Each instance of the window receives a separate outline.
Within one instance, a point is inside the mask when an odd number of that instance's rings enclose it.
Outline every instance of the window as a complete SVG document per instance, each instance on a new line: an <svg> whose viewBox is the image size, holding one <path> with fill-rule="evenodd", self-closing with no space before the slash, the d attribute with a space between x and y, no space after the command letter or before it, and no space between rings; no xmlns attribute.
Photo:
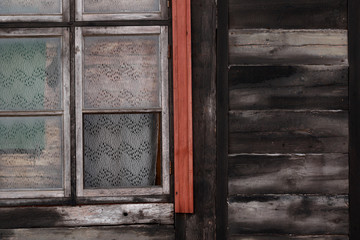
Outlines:
<svg viewBox="0 0 360 240"><path fill-rule="evenodd" d="M118 1L78 0L72 5L66 0L25 0L17 1L5 0L0 2L0 22L12 22L12 28L0 29L0 199L22 198L27 199L50 198L90 198L103 197L170 194L169 170L169 118L168 75L168 25L164 23L167 17L167 3L162 0ZM23 22L38 21L45 22L42 28L25 28ZM75 19L70 19L70 10L73 6L76 10ZM111 26L107 26L105 21L96 27L91 26L103 20L111 21ZM144 19L154 20L151 26ZM130 21L136 26L124 26ZM62 22L60 27L52 22ZM71 131L71 126L75 126L76 131ZM76 164L72 164L72 158L76 160ZM70 105L74 103L72 110Z"/></svg>
<svg viewBox="0 0 360 240"><path fill-rule="evenodd" d="M0 29L0 152L0 198L67 197L70 193L70 174L69 121L69 86L70 82L69 69L69 33L67 29L59 28L55 29Z"/></svg>

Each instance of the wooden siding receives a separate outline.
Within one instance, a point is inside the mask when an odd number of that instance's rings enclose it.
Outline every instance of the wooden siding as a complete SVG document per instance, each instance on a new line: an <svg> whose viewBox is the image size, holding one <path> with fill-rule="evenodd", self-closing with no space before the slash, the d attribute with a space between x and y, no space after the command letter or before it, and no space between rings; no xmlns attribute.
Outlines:
<svg viewBox="0 0 360 240"><path fill-rule="evenodd" d="M230 28L288 28L292 29L296 28L309 29L328 29L332 28L337 29L343 29L347 27L347 1L341 0L299 0L295 1L281 0L275 0L271 1L265 0L254 0L250 1L242 0L229 0L229 22Z"/></svg>
<svg viewBox="0 0 360 240"><path fill-rule="evenodd" d="M347 65L347 30L285 30L231 29L229 32L229 60L231 65L246 64L300 64L309 64L313 65L330 64Z"/></svg>
<svg viewBox="0 0 360 240"><path fill-rule="evenodd" d="M144 240L155 240L159 239L166 240L173 240L175 239L173 226L161 225L154 225L150 226L142 225L137 226L131 226L101 227L72 228L53 228L13 229L0 230L0 239L5 240L20 240L24 239L31 240L64 240L62 239L71 240L96 240L100 239L125 240L141 239Z"/></svg>
<svg viewBox="0 0 360 240"><path fill-rule="evenodd" d="M319 111L266 111L249 110L247 111L234 111L229 112L229 154L244 153L347 153L348 149L348 113L344 111L325 112Z"/></svg>
<svg viewBox="0 0 360 240"><path fill-rule="evenodd" d="M27 228L62 227L89 226L119 225L128 224L173 224L174 222L173 204L116 204L112 205L86 205L73 207L71 206L45 207L28 207L10 208L6 207L0 208L0 229L5 229L9 228L13 229L20 228Z"/></svg>
<svg viewBox="0 0 360 240"><path fill-rule="evenodd" d="M303 0L289 2L284 0L267 1L261 0L248 1L238 0L229 0L228 63L228 116L227 127L224 141L228 142L227 161L218 161L228 163L225 169L227 174L228 239L250 240L295 239L341 240L349 239L348 203L349 179L348 171L349 127L348 73L347 1L333 0L328 1L318 0L311 1Z"/></svg>
<svg viewBox="0 0 360 240"><path fill-rule="evenodd" d="M302 66L244 66L232 67L229 72L229 96L230 110L269 109L311 109L324 110L339 109L344 110L348 109L348 66L324 66L304 65Z"/></svg>
<svg viewBox="0 0 360 240"><path fill-rule="evenodd" d="M248 154L229 156L229 195L240 194L269 194L274 193L278 194L287 193L335 194L344 194L348 193L348 154L275 154L271 155L257 154L250 155Z"/></svg>
<svg viewBox="0 0 360 240"><path fill-rule="evenodd" d="M308 235L303 236L285 235L279 235L273 234L271 235L235 235L229 238L231 240L347 240L350 238L346 235Z"/></svg>
<svg viewBox="0 0 360 240"><path fill-rule="evenodd" d="M284 195L280 196L274 195L268 196L251 196L247 197L239 196L229 198L229 230L231 234L248 233L260 233L265 232L269 233L286 234L335 234L344 235L348 233L348 201L347 196L300 196Z"/></svg>

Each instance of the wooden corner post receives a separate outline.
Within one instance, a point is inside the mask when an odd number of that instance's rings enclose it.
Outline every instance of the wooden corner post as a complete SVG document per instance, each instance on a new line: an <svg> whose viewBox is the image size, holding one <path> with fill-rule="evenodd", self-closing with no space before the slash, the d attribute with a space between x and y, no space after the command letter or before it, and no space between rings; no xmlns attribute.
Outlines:
<svg viewBox="0 0 360 240"><path fill-rule="evenodd" d="M194 213L193 200L193 140L192 117L192 82L191 59L191 21L190 0L172 0L173 32L173 67L174 123L174 156L175 198L175 213Z"/></svg>

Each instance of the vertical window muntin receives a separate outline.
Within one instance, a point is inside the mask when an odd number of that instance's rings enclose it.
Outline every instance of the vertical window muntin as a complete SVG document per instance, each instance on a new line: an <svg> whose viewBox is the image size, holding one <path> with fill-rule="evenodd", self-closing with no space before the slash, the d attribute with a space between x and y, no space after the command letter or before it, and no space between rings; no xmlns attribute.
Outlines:
<svg viewBox="0 0 360 240"><path fill-rule="evenodd" d="M147 27L119 27L97 28L83 27L85 28L76 28L75 37L76 41L75 46L76 50L75 63L76 95L76 119L77 165L77 196L82 197L115 196L138 195L163 194L168 194L170 189L169 184L169 125L168 102L168 67L167 50L168 34L167 27L163 26L149 26ZM162 166L161 175L162 181L161 185L157 186L117 188L105 189L84 189L84 177L83 126L83 114L93 114L95 113L103 114L108 113L112 114L141 113L160 113L161 145L161 162ZM98 110L84 109L83 92L84 60L84 37L99 36L127 36L140 35L159 35L159 77L160 99L161 103L159 108L140 108L104 109Z"/></svg>
<svg viewBox="0 0 360 240"><path fill-rule="evenodd" d="M61 109L47 110L27 110L23 111L9 110L4 110L0 111L0 118L10 118L19 119L47 117L52 118L59 117L62 123L61 125L62 133L60 134L61 142L62 179L62 189L0 189L0 198L33 198L56 197L69 197L71 192L70 179L70 97L70 66L69 61L70 57L69 38L69 33L68 29L62 28L54 28L50 29L0 29L0 38L24 38L61 38L61 61L62 84L61 89L62 107Z"/></svg>

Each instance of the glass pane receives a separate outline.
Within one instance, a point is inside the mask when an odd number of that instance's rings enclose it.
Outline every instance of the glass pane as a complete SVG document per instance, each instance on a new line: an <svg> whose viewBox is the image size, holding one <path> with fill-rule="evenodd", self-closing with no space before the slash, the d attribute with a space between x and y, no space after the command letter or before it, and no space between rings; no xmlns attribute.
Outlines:
<svg viewBox="0 0 360 240"><path fill-rule="evenodd" d="M141 108L158 107L160 106L159 53L159 36L154 35L148 36L120 36L98 37L85 37L84 68L84 108L104 109L125 108Z"/></svg>
<svg viewBox="0 0 360 240"><path fill-rule="evenodd" d="M59 14L62 12L61 8L61 0L7 0L1 0L0 3L0 14L2 15L6 15L19 14L17 15L26 14Z"/></svg>
<svg viewBox="0 0 360 240"><path fill-rule="evenodd" d="M49 117L4 117L0 118L0 189L49 189L59 189L63 187L62 154L62 124L61 117L47 116Z"/></svg>
<svg viewBox="0 0 360 240"><path fill-rule="evenodd" d="M159 0L139 0L135 1L123 0L83 0L84 6L84 12L87 13L107 13L105 14L112 13L122 13L131 12L135 13L148 12L159 12L160 3Z"/></svg>
<svg viewBox="0 0 360 240"><path fill-rule="evenodd" d="M89 115L84 115L84 188L105 188L128 187L138 187L154 185L156 176L156 164L159 154L159 114L91 114Z"/></svg>
<svg viewBox="0 0 360 240"><path fill-rule="evenodd" d="M0 110L28 110L61 109L61 104L62 71L61 68L61 38L0 38Z"/></svg>

